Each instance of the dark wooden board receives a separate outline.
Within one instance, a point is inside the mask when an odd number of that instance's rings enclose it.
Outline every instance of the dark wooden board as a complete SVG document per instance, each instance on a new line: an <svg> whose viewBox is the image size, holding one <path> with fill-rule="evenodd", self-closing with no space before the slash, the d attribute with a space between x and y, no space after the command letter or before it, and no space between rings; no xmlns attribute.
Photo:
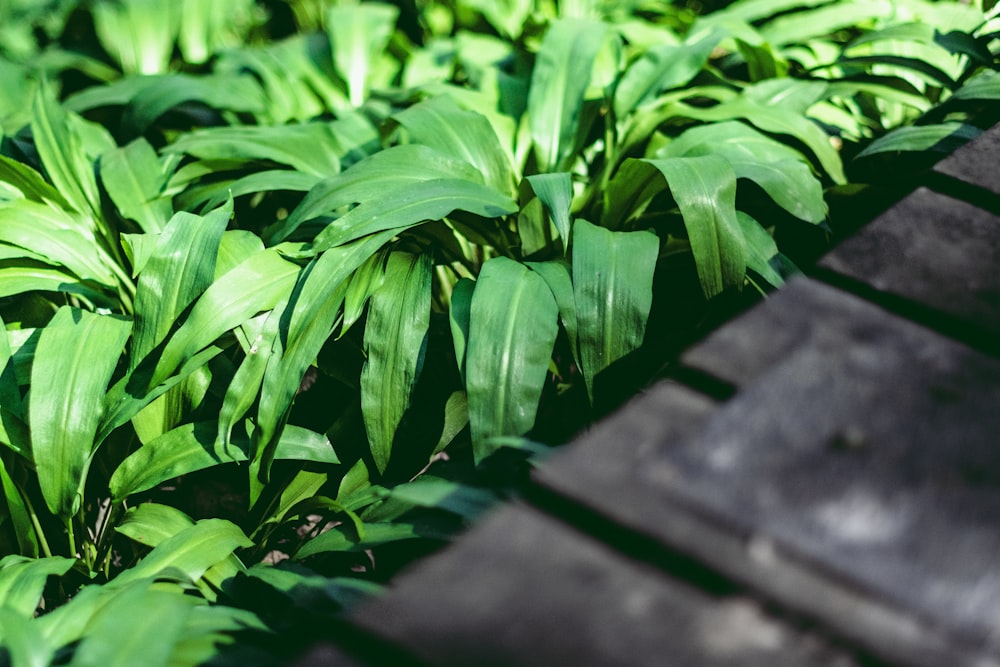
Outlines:
<svg viewBox="0 0 1000 667"><path fill-rule="evenodd" d="M444 552L424 562L400 578L392 591L360 607L351 619L364 630L406 647L429 664L460 667L583 665L590 667L651 665L750 666L855 665L854 659L812 635L806 634L763 611L755 601L741 596L711 597L650 567L626 559L609 547L527 506L511 505L486 518Z"/></svg>
<svg viewBox="0 0 1000 667"><path fill-rule="evenodd" d="M1000 171L997 167L1000 162L1000 125L997 125L953 153L935 166L934 171L960 180L987 190L996 195L1000 195Z"/></svg>
<svg viewBox="0 0 1000 667"><path fill-rule="evenodd" d="M685 362L741 386L739 394L710 414L694 438L646 446L638 461L590 475L581 483L547 474L542 481L622 523L688 553L784 604L821 619L830 627L884 657L910 665L1000 665L1000 388L1000 362L821 283L801 278L761 306L719 330L683 358ZM635 449L621 448L620 456L636 456Z"/></svg>
<svg viewBox="0 0 1000 667"><path fill-rule="evenodd" d="M879 291L900 296L996 334L1000 334L1000 218L974 206L921 187L894 206L822 259L818 265L867 284Z"/></svg>

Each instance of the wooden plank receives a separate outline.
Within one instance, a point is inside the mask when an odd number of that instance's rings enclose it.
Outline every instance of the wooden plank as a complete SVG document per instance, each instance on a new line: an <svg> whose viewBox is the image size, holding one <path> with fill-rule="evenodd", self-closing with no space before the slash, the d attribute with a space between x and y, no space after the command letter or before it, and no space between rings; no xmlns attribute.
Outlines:
<svg viewBox="0 0 1000 667"><path fill-rule="evenodd" d="M1000 124L992 128L956 151L935 166L934 171L982 188L996 195L1000 195L1000 173L997 169L997 165L1000 160Z"/></svg>
<svg viewBox="0 0 1000 667"><path fill-rule="evenodd" d="M867 284L879 291L903 297L994 333L1000 334L1000 218L970 204L921 188L894 206L822 259L818 265Z"/></svg>
<svg viewBox="0 0 1000 667"><path fill-rule="evenodd" d="M619 522L689 554L790 607L814 616L846 637L891 660L914 665L1000 665L1000 471L1000 362L837 290L802 278L756 309L718 331L684 357L684 362L742 386L740 393L709 416L694 438L645 446L640 456L632 447L620 447L619 455L640 460L588 476L581 484L547 475L546 483ZM625 488L628 502L618 502Z"/></svg>
<svg viewBox="0 0 1000 667"><path fill-rule="evenodd" d="M649 567L625 559L609 547L531 508L511 505L485 519L443 553L425 561L399 579L393 590L359 608L351 619L364 630L405 646L429 664L460 667L581 665L596 666L619 665L782 666L858 664L848 655L768 614L753 600L738 596L710 597Z"/></svg>

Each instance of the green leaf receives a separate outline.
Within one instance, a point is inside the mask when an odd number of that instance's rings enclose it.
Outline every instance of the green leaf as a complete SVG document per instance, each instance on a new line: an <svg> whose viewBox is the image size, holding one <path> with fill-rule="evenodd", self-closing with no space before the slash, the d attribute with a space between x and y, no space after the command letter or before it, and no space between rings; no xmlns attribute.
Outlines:
<svg viewBox="0 0 1000 667"><path fill-rule="evenodd" d="M67 520L79 511L100 418L105 392L131 330L130 322L110 316L103 316L62 306L42 333L38 342L31 374L31 396L28 407L33 452L41 491L51 512Z"/></svg>
<svg viewBox="0 0 1000 667"><path fill-rule="evenodd" d="M593 397L594 378L603 370L641 345L652 303L652 283L659 251L659 239L649 232L614 232L596 226L584 220L577 220L574 225L572 274L581 367L591 401Z"/></svg>
<svg viewBox="0 0 1000 667"><path fill-rule="evenodd" d="M5 323L0 318L0 407L7 411L10 415L19 419L23 417L23 406L16 371L14 357Z"/></svg>
<svg viewBox="0 0 1000 667"><path fill-rule="evenodd" d="M645 51L624 73L615 89L614 98L614 110L617 118L622 119L639 106L651 101L662 91L684 85L696 76L706 64L712 51L726 34L722 30L713 29L696 41L680 45L666 44L657 45Z"/></svg>
<svg viewBox="0 0 1000 667"><path fill-rule="evenodd" d="M769 284L774 287L779 287L784 284L784 280L779 272L772 266L772 262L778 257L779 251L772 236L752 217L742 212L737 212L737 217L741 227L746 244L747 254L747 267L755 272Z"/></svg>
<svg viewBox="0 0 1000 667"><path fill-rule="evenodd" d="M18 614L7 608L0 606L0 646L6 651L8 663L14 667L47 667L53 663L55 647L46 638L37 624L28 617Z"/></svg>
<svg viewBox="0 0 1000 667"><path fill-rule="evenodd" d="M359 205L326 227L316 236L313 245L317 253L367 236L388 231L397 233L426 221L442 219L459 209L485 218L496 218L516 212L519 208L513 200L484 185L457 179L445 178L401 185L390 193L386 193L379 199Z"/></svg>
<svg viewBox="0 0 1000 667"><path fill-rule="evenodd" d="M188 515L175 507L155 503L145 502L129 508L123 517L115 527L115 531L139 543L152 548L189 527L196 524Z"/></svg>
<svg viewBox="0 0 1000 667"><path fill-rule="evenodd" d="M351 277L345 293L343 321L341 327L341 336L361 317L365 306L372 294L384 283L386 264L389 255L388 250L384 249L369 258L357 269Z"/></svg>
<svg viewBox="0 0 1000 667"><path fill-rule="evenodd" d="M540 172L559 171L571 166L584 98L591 79L592 68L605 36L606 28L604 24L583 20L565 19L552 22L544 38L535 62L528 99L528 113L531 137L535 147L535 153Z"/></svg>
<svg viewBox="0 0 1000 667"><path fill-rule="evenodd" d="M0 608L7 609L25 618L32 618L35 614L43 593L47 581L50 576L61 576L67 573L74 563L73 559L61 557L53 557L33 559L17 555L11 555L0 560Z"/></svg>
<svg viewBox="0 0 1000 667"><path fill-rule="evenodd" d="M512 168L488 119L479 113L463 110L449 96L439 96L424 101L394 115L394 120L404 127L412 142L429 146L445 154L465 161L474 166L482 175L484 182L498 192L512 194L514 185Z"/></svg>
<svg viewBox="0 0 1000 667"><path fill-rule="evenodd" d="M171 158L161 160L154 149L145 138L140 137L126 146L112 150L102 155L99 162L102 183L123 218L134 220L145 233L152 234L161 232L174 212L171 202L164 192L167 183L178 160Z"/></svg>
<svg viewBox="0 0 1000 667"><path fill-rule="evenodd" d="M361 397L364 422L373 458L380 473L384 472L389 462L396 430L408 406L417 377L419 359L429 327L431 294L431 262L429 256L394 252L389 256L383 284L372 296L364 338L364 347L367 358L361 374Z"/></svg>
<svg viewBox="0 0 1000 667"><path fill-rule="evenodd" d="M60 208L69 208L69 205L57 189L44 180L40 174L29 166L0 154L0 181L18 189L25 198L40 204L50 203Z"/></svg>
<svg viewBox="0 0 1000 667"><path fill-rule="evenodd" d="M32 557L39 557L41 550L31 511L25 501L20 490L9 474L1 457L0 459L0 489L2 489L8 516L17 541L20 554Z"/></svg>
<svg viewBox="0 0 1000 667"><path fill-rule="evenodd" d="M570 217L573 194L571 175L567 171L557 173L539 174L527 176L527 180L538 198L542 203L563 241L564 255L568 248L568 240L570 236Z"/></svg>
<svg viewBox="0 0 1000 667"><path fill-rule="evenodd" d="M246 548L254 545L234 523L220 519L205 519L164 540L136 565L120 574L111 584L118 588L137 581L166 574L181 575L189 582L193 583L199 580L209 568L225 559L238 548Z"/></svg>
<svg viewBox="0 0 1000 667"><path fill-rule="evenodd" d="M94 28L104 49L116 59L125 73L150 75L165 72L169 65L180 23L180 4L155 2L151 0L104 0L95 3L93 10Z"/></svg>
<svg viewBox="0 0 1000 667"><path fill-rule="evenodd" d="M689 129L656 153L658 158L685 157L720 155L728 160L737 177L754 181L780 206L796 217L814 223L822 222L826 218L827 207L823 197L822 184L813 174L808 162L801 153L737 121L726 121Z"/></svg>
<svg viewBox="0 0 1000 667"><path fill-rule="evenodd" d="M163 590L151 587L151 582L139 581L118 593L93 615L87 631L74 654L73 665L81 667L130 667L140 664L156 667L165 667L169 664L174 645L179 639L196 600L177 591Z"/></svg>
<svg viewBox="0 0 1000 667"><path fill-rule="evenodd" d="M448 535L434 530L430 530L420 525L403 521L396 521L389 523L365 523L365 538L359 539L352 528L342 525L320 534L302 546L294 557L299 560L317 554L329 552L359 552L385 544L414 539L445 539Z"/></svg>
<svg viewBox="0 0 1000 667"><path fill-rule="evenodd" d="M47 174L55 187L78 212L87 212L99 217L101 213L100 195L94 172L94 159L86 153L85 139L80 132L81 126L97 129L104 134L105 149L114 148L114 143L102 128L85 122L77 116L74 121L71 114L62 108L47 84L42 83L34 99L31 128L36 147Z"/></svg>
<svg viewBox="0 0 1000 667"><path fill-rule="evenodd" d="M627 160L608 188L606 212L608 222L617 223L642 210L652 197L667 187L679 207L690 242L703 292L709 299L729 287L742 287L746 267L744 244L735 209L736 179L734 171L726 159L716 154L699 157L672 158L661 160Z"/></svg>
<svg viewBox="0 0 1000 667"><path fill-rule="evenodd" d="M391 37L399 11L395 6L378 3L336 6L327 9L326 24L332 48L334 68L346 83L351 104L356 107L364 103L368 96L368 88L377 65L377 59L384 51Z"/></svg>
<svg viewBox="0 0 1000 667"><path fill-rule="evenodd" d="M225 463L247 461L246 452L234 447L216 445L217 426L215 422L199 422L179 426L151 440L124 459L110 479L108 486L116 503L122 501L130 495L150 489L172 478Z"/></svg>
<svg viewBox="0 0 1000 667"><path fill-rule="evenodd" d="M204 160L269 161L320 177L328 177L339 172L341 167L339 156L347 152L336 130L336 123L324 122L311 122L284 126L250 126L216 127L197 130L183 135L165 149L166 152L187 154Z"/></svg>
<svg viewBox="0 0 1000 667"><path fill-rule="evenodd" d="M138 278L135 301L135 328L131 345L130 370L134 370L140 361L163 341L182 312L212 284L220 243L233 211L231 203L203 217L180 211L170 219Z"/></svg>
<svg viewBox="0 0 1000 667"><path fill-rule="evenodd" d="M916 126L901 127L874 141L856 156L856 159L884 153L919 152L930 151L949 154L962 145L982 134L982 130L972 125L955 122Z"/></svg>
<svg viewBox="0 0 1000 667"><path fill-rule="evenodd" d="M574 360L579 368L581 364L579 355L578 336L577 307L574 294L573 282L570 273L570 266L565 260L555 260L546 262L528 262L527 265L544 279L557 303L560 319L567 336Z"/></svg>
<svg viewBox="0 0 1000 667"><path fill-rule="evenodd" d="M449 313L449 322L457 361L463 380L466 375L467 351L470 326L471 303L475 287L475 282L467 278L461 278L453 288Z"/></svg>
<svg viewBox="0 0 1000 667"><path fill-rule="evenodd" d="M270 248L249 257L210 285L194 304L188 316L180 327L169 339L157 364L149 386L158 386L199 352L213 343L219 336L244 323L258 313L270 310L281 300L288 297L300 271L298 265L283 258L278 248ZM252 291L246 288L252 284Z"/></svg>
<svg viewBox="0 0 1000 667"><path fill-rule="evenodd" d="M390 497L419 506L446 510L469 520L476 518L488 509L496 505L499 499L494 493L488 490L461 484L446 479L425 475L412 482L397 485L389 491Z"/></svg>
<svg viewBox="0 0 1000 667"><path fill-rule="evenodd" d="M330 215L348 205L369 203L385 198L387 193L413 182L419 183L450 178L482 183L482 176L474 166L464 160L452 157L428 146L417 144L394 146L368 157L344 172L321 182L312 189L286 220L266 230L265 237L270 243L284 240L303 223L321 216Z"/></svg>
<svg viewBox="0 0 1000 667"><path fill-rule="evenodd" d="M503 257L496 257L484 263L472 297L466 366L467 388L474 453L478 462L489 453L484 447L485 438L498 435L521 435L532 428L558 330L558 306L544 280L524 265Z"/></svg>

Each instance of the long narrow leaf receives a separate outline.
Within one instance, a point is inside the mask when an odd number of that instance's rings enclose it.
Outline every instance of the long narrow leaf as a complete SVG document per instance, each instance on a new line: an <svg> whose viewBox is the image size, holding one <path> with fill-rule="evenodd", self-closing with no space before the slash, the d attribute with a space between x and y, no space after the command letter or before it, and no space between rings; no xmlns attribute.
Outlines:
<svg viewBox="0 0 1000 667"><path fill-rule="evenodd" d="M585 93L591 81L591 70L604 39L606 28L604 24L587 21L566 19L553 22L546 33L536 60L527 103L531 136L535 146L536 157L541 172L562 170L573 149L573 145L578 131Z"/></svg>
<svg viewBox="0 0 1000 667"><path fill-rule="evenodd" d="M384 284L372 297L365 331L364 342L367 359L361 375L361 399L365 426L374 461L379 472L384 472L390 459L394 436L407 407L417 378L418 362L429 326L431 293L431 263L427 254L415 255L394 252L389 258Z"/></svg>
<svg viewBox="0 0 1000 667"><path fill-rule="evenodd" d="M474 452L478 462L492 452L486 440L490 436L521 435L532 429L558 329L558 306L544 280L525 266L502 256L484 263L472 299L466 369L470 419Z"/></svg>
<svg viewBox="0 0 1000 667"><path fill-rule="evenodd" d="M35 354L31 377L32 392L28 407L29 422L39 484L49 510L67 520L79 510L100 418L104 396L131 329L130 322L110 316L102 316L64 306L54 316L51 324L42 331Z"/></svg>
<svg viewBox="0 0 1000 667"><path fill-rule="evenodd" d="M613 232L596 226L584 220L577 220L574 225L573 240L573 287L581 366L589 395L592 401L594 380L600 372L641 345L652 303L652 285L659 249L659 239L649 232Z"/></svg>

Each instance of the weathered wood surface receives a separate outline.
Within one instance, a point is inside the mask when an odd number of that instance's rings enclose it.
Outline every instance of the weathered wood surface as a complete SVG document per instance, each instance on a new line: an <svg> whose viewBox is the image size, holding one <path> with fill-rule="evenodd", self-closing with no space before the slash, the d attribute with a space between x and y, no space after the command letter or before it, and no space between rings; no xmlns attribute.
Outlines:
<svg viewBox="0 0 1000 667"><path fill-rule="evenodd" d="M941 161L935 166L934 171L986 190L995 195L1000 196L1000 171L997 166L1000 161L1000 124L992 128Z"/></svg>
<svg viewBox="0 0 1000 667"><path fill-rule="evenodd" d="M996 338L1000 336L1000 218L980 208L921 187L879 217L820 261L820 266L862 282L879 291L902 297L918 305L929 307L957 320L969 327L985 329Z"/></svg>
<svg viewBox="0 0 1000 667"><path fill-rule="evenodd" d="M348 622L427 665L872 665L1000 665L1000 319L1000 191L1000 125L943 161L919 188L822 260L814 278L799 278L762 305L720 329L682 356L683 378L702 377L736 388L733 396L710 398L676 380L657 385L583 436L538 472L528 502L505 506L448 548L402 575L388 594L364 604Z"/></svg>
<svg viewBox="0 0 1000 667"><path fill-rule="evenodd" d="M741 595L710 596L696 588L626 558L607 545L533 509L514 504L490 516L445 552L415 568L392 594L362 607L353 618L362 628L408 647L428 664L459 667L583 665L594 666L672 665L790 667L806 665L857 665L851 656L765 612L757 601Z"/></svg>

